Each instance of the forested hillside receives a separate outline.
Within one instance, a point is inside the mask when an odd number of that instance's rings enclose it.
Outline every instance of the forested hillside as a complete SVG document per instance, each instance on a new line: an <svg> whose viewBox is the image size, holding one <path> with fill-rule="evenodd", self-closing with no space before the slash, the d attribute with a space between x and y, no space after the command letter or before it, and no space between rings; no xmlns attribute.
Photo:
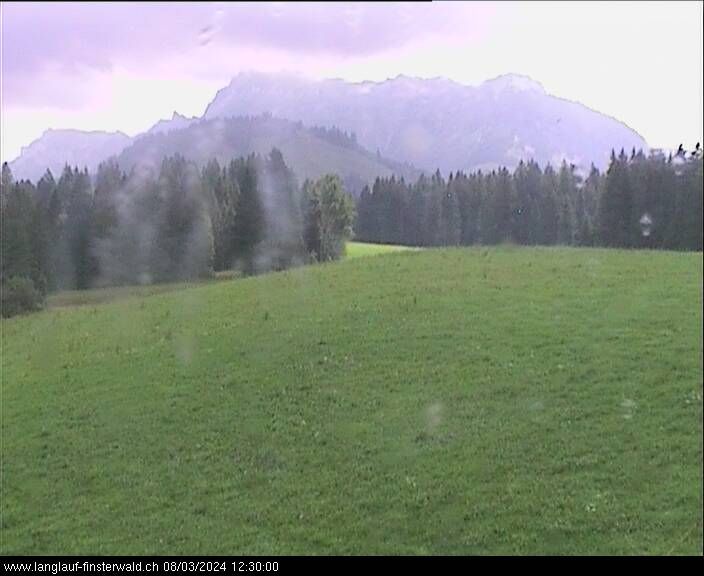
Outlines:
<svg viewBox="0 0 704 576"><path fill-rule="evenodd" d="M364 189L358 203L357 240L423 246L490 244L513 242L518 244L571 245L690 250L702 250L702 157L682 154L673 158L633 151L629 157L623 150L618 155L612 154L611 163L605 174L594 167L584 179L565 161L557 170L549 165L543 169L535 162L520 163L513 173L505 168L492 172L453 173L446 180L439 172L411 183L395 178L377 180L371 189Z"/></svg>

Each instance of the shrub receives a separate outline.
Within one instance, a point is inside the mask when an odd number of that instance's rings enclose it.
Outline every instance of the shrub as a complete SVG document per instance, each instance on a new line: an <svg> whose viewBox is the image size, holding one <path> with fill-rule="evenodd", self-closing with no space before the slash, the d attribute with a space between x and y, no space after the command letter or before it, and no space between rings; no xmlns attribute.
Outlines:
<svg viewBox="0 0 704 576"><path fill-rule="evenodd" d="M37 289L31 279L24 277L15 276L10 278L0 286L1 298L1 307L2 317L11 317L22 313L29 312L41 309L44 304L44 297L41 291Z"/></svg>

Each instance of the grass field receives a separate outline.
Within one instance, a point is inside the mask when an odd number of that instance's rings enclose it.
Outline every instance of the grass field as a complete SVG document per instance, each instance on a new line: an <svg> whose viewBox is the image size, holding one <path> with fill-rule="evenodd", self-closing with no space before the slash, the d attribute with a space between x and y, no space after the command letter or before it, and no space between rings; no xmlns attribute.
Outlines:
<svg viewBox="0 0 704 576"><path fill-rule="evenodd" d="M216 272L212 278L183 282L166 283L162 284L117 286L113 287L91 289L87 290L71 290L51 294L47 297L46 308L51 309L55 308L103 304L127 298L150 296L163 293L191 288L214 282L232 280L240 276L234 271Z"/></svg>
<svg viewBox="0 0 704 576"><path fill-rule="evenodd" d="M212 279L188 282L181 282L138 286L123 286L85 290L79 290L65 291L49 295L47 299L46 307L50 309L60 307L92 305L100 304L137 296L146 296L190 288L207 283L224 280L230 280L236 278L238 274L228 271L216 273ZM346 259L390 253L415 249L410 247L379 244L352 242L347 242L345 254Z"/></svg>
<svg viewBox="0 0 704 576"><path fill-rule="evenodd" d="M408 251L144 296L136 294L107 304L57 308L2 322L2 479L1 552L8 554L299 554L702 553L702 254L506 248Z"/></svg>
<svg viewBox="0 0 704 576"><path fill-rule="evenodd" d="M403 246L367 243L355 242L348 242L346 246L346 258L354 258L366 256L371 256L403 251L418 250L417 248L412 248Z"/></svg>

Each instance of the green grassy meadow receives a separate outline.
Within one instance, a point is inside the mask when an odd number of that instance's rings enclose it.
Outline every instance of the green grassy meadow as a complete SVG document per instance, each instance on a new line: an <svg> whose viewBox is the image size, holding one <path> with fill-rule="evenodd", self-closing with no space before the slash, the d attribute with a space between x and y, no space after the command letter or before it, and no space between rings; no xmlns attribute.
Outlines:
<svg viewBox="0 0 704 576"><path fill-rule="evenodd" d="M119 286L86 290L73 290L50 294L47 300L47 308L93 305L100 304L137 296L149 296L166 292L185 289L211 282L234 279L238 277L237 273L230 271L224 271L215 273L213 278L199 281L167 283L148 285ZM402 246L355 242L347 242L344 258L355 258L416 249Z"/></svg>
<svg viewBox="0 0 704 576"><path fill-rule="evenodd" d="M414 248L403 246L356 242L347 242L346 249L345 258L353 258L378 255L396 252L414 250L418 250L418 248Z"/></svg>
<svg viewBox="0 0 704 576"><path fill-rule="evenodd" d="M0 552L10 554L702 554L702 253L511 247L407 251L355 259L356 245L343 262L150 294L133 293L112 302L56 307L35 314L2 321L1 457L2 487Z"/></svg>

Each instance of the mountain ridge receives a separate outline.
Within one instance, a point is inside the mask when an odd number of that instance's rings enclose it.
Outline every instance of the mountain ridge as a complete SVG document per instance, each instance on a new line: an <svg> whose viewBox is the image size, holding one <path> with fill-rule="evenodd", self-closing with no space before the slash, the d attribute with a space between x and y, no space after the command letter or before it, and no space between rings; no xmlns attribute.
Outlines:
<svg viewBox="0 0 704 576"><path fill-rule="evenodd" d="M488 79L476 85L464 84L442 76L423 78L401 74L382 81L349 82L339 78L318 80L292 73L272 74L248 70L235 75L227 85L217 91L201 116L187 117L174 111L171 118L160 119L146 131L131 137L121 132L46 129L41 137L22 149L21 155L9 164L18 177L39 178L47 168L57 171L67 162L95 170L99 162L117 155L143 138L157 134L173 134L204 121L222 118L269 116L301 124L314 131L319 127L334 128L353 134L360 147L404 172L440 170L444 173L459 170L493 169L502 166L513 167L523 160L532 159L543 165L568 161L585 169L592 163L603 169L607 166L611 149L649 149L643 137L620 120L575 101L548 93L542 84L528 76L511 72ZM68 141L56 142L59 135L67 135Z"/></svg>
<svg viewBox="0 0 704 576"><path fill-rule="evenodd" d="M463 84L443 77L427 79L402 75L383 81L348 82L338 79L314 80L300 76L284 75L278 76L257 72L239 74L218 92L203 114L205 118L270 112L282 117L308 124L333 125L356 133L361 144L371 150L379 149L383 156L410 163L425 171L439 169L445 173L456 170L471 170L486 164L515 166L520 159L527 160L531 157L542 164L558 162L565 158L587 166L592 162L602 168L606 166L612 148L649 148L643 137L624 123L578 102L550 94L540 83L525 75L509 73L487 80L476 86ZM516 137L525 145L518 159L514 144Z"/></svg>
<svg viewBox="0 0 704 576"><path fill-rule="evenodd" d="M352 193L359 193L365 184L370 184L377 177L386 177L397 174L412 178L418 174L414 169L375 155L357 144L350 137L333 130L317 127L306 127L301 123L266 115L205 120L201 119L185 128L164 133L145 134L135 140L116 157L118 163L125 171L137 165L158 167L163 157L179 154L201 166L214 157L223 165L233 158L253 154L267 155L274 147L281 151L286 162L300 180L319 177L328 172L338 173Z"/></svg>

